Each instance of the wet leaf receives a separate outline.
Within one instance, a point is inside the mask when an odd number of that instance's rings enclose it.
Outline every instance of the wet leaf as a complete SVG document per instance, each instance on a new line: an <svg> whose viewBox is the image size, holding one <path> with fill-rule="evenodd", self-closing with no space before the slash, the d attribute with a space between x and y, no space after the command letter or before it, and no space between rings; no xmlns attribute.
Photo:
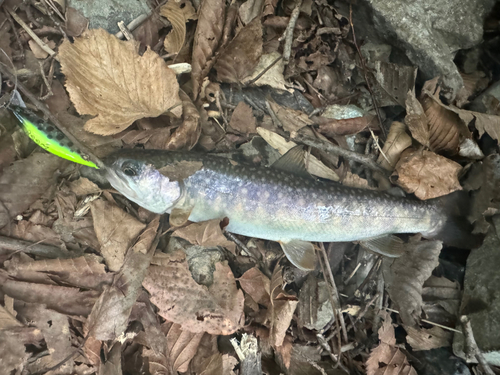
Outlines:
<svg viewBox="0 0 500 375"><path fill-rule="evenodd" d="M190 1L185 0L183 1L170 0L160 8L160 14L168 19L172 26L171 32L165 37L164 44L165 50L169 53L178 53L181 49L185 41L186 35L186 22L190 19L196 19L196 12Z"/></svg>
<svg viewBox="0 0 500 375"><path fill-rule="evenodd" d="M383 154L381 153L377 161L381 166L388 170L392 171L396 165L399 160L401 155L404 150L411 146L412 142L411 138L406 132L406 126L402 123L394 121L391 125L391 127L386 141L382 150ZM387 159L383 156L385 155Z"/></svg>
<svg viewBox="0 0 500 375"><path fill-rule="evenodd" d="M251 75L259 60L262 53L262 25L258 17L241 30L231 42L221 52L215 67L217 71L217 76L219 81L233 83L241 83L247 76Z"/></svg>
<svg viewBox="0 0 500 375"><path fill-rule="evenodd" d="M407 341L414 351L425 350L429 350L442 347L451 347L453 339L453 332L445 330L439 327L435 326L429 329L421 328L409 327L404 327L407 333Z"/></svg>
<svg viewBox="0 0 500 375"><path fill-rule="evenodd" d="M251 296L254 301L265 306L269 306L270 300L270 282L269 278L262 273L257 267L254 267L244 273L238 280L242 288L247 294Z"/></svg>
<svg viewBox="0 0 500 375"><path fill-rule="evenodd" d="M355 134L367 129L377 130L379 129L377 117L369 114L369 115L347 119L331 119L318 116L313 118L319 125L319 132L329 137Z"/></svg>
<svg viewBox="0 0 500 375"><path fill-rule="evenodd" d="M185 227L176 230L172 235L185 239L194 245L198 245L206 247L222 246L234 253L236 247L235 243L226 239L220 226L221 221L219 218L198 223L193 223Z"/></svg>
<svg viewBox="0 0 500 375"><path fill-rule="evenodd" d="M189 97L184 91L180 90L179 95L182 101L183 115L183 123L172 135L166 144L166 150L177 150L184 149L189 150L196 145L201 134L200 115L198 110Z"/></svg>
<svg viewBox="0 0 500 375"><path fill-rule="evenodd" d="M17 161L7 168L5 168L0 178L0 228L4 226L14 217L23 212L55 183L55 173L58 169L67 164L66 161L51 154L41 153L37 153L25 159Z"/></svg>
<svg viewBox="0 0 500 375"><path fill-rule="evenodd" d="M227 264L217 263L214 275L214 282L210 288L197 284L192 278L185 260L185 256L181 251L173 254L164 255L160 258L155 258L156 263L160 262L160 266L151 266L145 279L143 285L151 295L151 301L159 308L161 316L167 320L181 325L183 329L194 333L205 332L216 335L228 335L236 331L244 321L243 314L244 297L242 291L237 290L233 274Z"/></svg>
<svg viewBox="0 0 500 375"><path fill-rule="evenodd" d="M113 271L118 271L121 267L125 257L125 253L139 234L145 227L145 225L115 205L108 202L103 199L97 199L91 203L91 210L94 223L95 232L101 246L100 251L104 258L109 269Z"/></svg>
<svg viewBox="0 0 500 375"><path fill-rule="evenodd" d="M424 283L431 275L432 271L436 268L439 263L439 255L443 244L439 241L422 241L418 242L411 242L406 245L407 251L400 257L395 259L383 258L383 274L391 299L398 307L403 323L410 326L415 326L419 323L422 307L422 287Z"/></svg>
<svg viewBox="0 0 500 375"><path fill-rule="evenodd" d="M179 88L175 74L158 55L149 49L141 57L138 53L139 44L133 41L123 42L101 29L87 31L72 44L66 40L59 49L59 56L63 72L66 77L66 86L72 101L79 113L97 116L85 123L85 129L96 134L107 135L119 133L132 124L135 120L147 117L156 117L170 110L175 116L180 116L182 109L178 94Z"/></svg>
<svg viewBox="0 0 500 375"><path fill-rule="evenodd" d="M243 102L239 102L233 113L231 117L230 124L231 127L245 134L256 133L256 121L252 111L251 107L242 101Z"/></svg>
<svg viewBox="0 0 500 375"><path fill-rule="evenodd" d="M397 164L392 179L396 179L396 183L403 188L406 192L413 193L419 198L423 200L434 198L445 195L457 190L462 190L458 178L458 174L462 168L458 163L429 151L422 150L414 152L401 158Z"/></svg>
<svg viewBox="0 0 500 375"><path fill-rule="evenodd" d="M396 375L418 375L414 368L410 365L404 353L402 352L396 347L396 340L393 326L392 326L390 314L386 312L381 312L385 321L378 332L380 343L375 349L371 351L370 356L366 362L366 369L367 375L382 375L390 373Z"/></svg>
<svg viewBox="0 0 500 375"><path fill-rule="evenodd" d="M146 228L141 234L135 244L128 252L122 267L114 278L113 283L105 288L99 299L94 306L87 322L87 327L93 337L99 340L112 340L118 337L125 331L132 308L140 291L145 276L156 247L154 242L159 225L159 215L154 220L150 222Z"/></svg>
<svg viewBox="0 0 500 375"><path fill-rule="evenodd" d="M219 45L225 21L225 1L221 0L202 0L199 12L199 17L194 42L192 56L192 70L193 96L195 100L198 96L202 82L214 64L212 58Z"/></svg>

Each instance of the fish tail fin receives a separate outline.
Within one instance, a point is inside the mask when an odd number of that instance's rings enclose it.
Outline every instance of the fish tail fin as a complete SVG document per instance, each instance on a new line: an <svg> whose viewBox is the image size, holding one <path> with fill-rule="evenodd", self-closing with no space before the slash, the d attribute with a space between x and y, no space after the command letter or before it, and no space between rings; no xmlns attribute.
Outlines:
<svg viewBox="0 0 500 375"><path fill-rule="evenodd" d="M438 231L432 234L432 238L440 240L449 246L465 249L471 249L480 246L482 241L482 236L477 235L472 233L473 229L473 225L468 221L467 217L470 213L471 209L471 199L466 191L457 191L446 196L434 199L437 206L445 216L445 220L441 227Z"/></svg>

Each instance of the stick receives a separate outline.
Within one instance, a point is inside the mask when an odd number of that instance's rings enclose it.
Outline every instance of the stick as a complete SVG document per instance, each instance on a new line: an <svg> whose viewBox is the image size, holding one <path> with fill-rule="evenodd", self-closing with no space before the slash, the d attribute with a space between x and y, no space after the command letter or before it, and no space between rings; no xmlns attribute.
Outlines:
<svg viewBox="0 0 500 375"><path fill-rule="evenodd" d="M77 257L82 255L80 254L67 252L62 250L56 246L41 244L3 236L0 236L0 249L17 252L22 252L33 255L51 259L63 258L64 259Z"/></svg>
<svg viewBox="0 0 500 375"><path fill-rule="evenodd" d="M282 56L280 56L277 58L270 64L264 69L254 78L245 85L250 86L260 79L264 74L268 71L277 63L282 59Z"/></svg>
<svg viewBox="0 0 500 375"><path fill-rule="evenodd" d="M484 356L478 347L473 335L471 324L469 318L465 315L460 317L460 320L463 326L464 331L467 362L469 362L475 358L486 375L495 375L493 371L488 364Z"/></svg>
<svg viewBox="0 0 500 375"><path fill-rule="evenodd" d="M150 17L150 15L146 14L141 14L136 18L129 23L126 27L131 33L134 30ZM121 30L114 35L119 39L124 39L124 35Z"/></svg>
<svg viewBox="0 0 500 375"><path fill-rule="evenodd" d="M342 148L325 141L318 139L310 137L301 133L293 132L291 134L291 139L295 141L318 149L323 151L332 153L361 164L373 170L380 172L386 177L388 172L384 169L374 161L371 157L348 150Z"/></svg>
<svg viewBox="0 0 500 375"><path fill-rule="evenodd" d="M299 0L296 6L292 12L289 22L285 31L285 41L283 53L283 59L285 64L288 64L290 57L291 53L291 49L293 41L293 35L294 29L300 13L300 9L303 1Z"/></svg>
<svg viewBox="0 0 500 375"><path fill-rule="evenodd" d="M119 21L117 24L122 33L128 41L129 40L133 40L135 39L131 32L127 27L123 21Z"/></svg>

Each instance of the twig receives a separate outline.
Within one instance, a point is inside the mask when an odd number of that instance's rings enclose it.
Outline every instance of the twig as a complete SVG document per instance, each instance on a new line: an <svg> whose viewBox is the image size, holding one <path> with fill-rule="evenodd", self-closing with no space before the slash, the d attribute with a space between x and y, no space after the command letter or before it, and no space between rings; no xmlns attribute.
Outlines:
<svg viewBox="0 0 500 375"><path fill-rule="evenodd" d="M126 28L131 32L141 25L142 23L148 19L151 15L145 14L141 14L127 25ZM114 35L119 39L123 39L124 35L122 31L119 32Z"/></svg>
<svg viewBox="0 0 500 375"><path fill-rule="evenodd" d="M62 258L72 258L82 255L79 253L74 252L70 253L62 250L56 246L40 244L13 238L2 236L0 236L0 248L3 249L16 252L22 252L33 255L51 259Z"/></svg>
<svg viewBox="0 0 500 375"><path fill-rule="evenodd" d="M265 262L261 260L263 259L262 258L259 253L257 253L249 248L244 244L235 236L231 233L226 231L224 231L225 235L231 240L234 242L242 249L253 258L257 261L262 268L263 271L266 276L271 277L272 273Z"/></svg>
<svg viewBox="0 0 500 375"><path fill-rule="evenodd" d="M270 105L269 101L266 98L265 102L267 110L274 124L275 125L279 128L284 129L283 125L279 119Z"/></svg>
<svg viewBox="0 0 500 375"><path fill-rule="evenodd" d="M14 19L31 37L41 48L51 56L54 56L55 59L59 61L55 51L54 51L44 42L36 35L33 31L17 14L10 10L6 8L5 8L7 11Z"/></svg>
<svg viewBox="0 0 500 375"><path fill-rule="evenodd" d="M58 16L64 21L66 21L65 19L56 7L51 2L48 4L46 0L42 0L43 3L48 15L55 25L59 30L66 40L68 40L69 39L67 35L61 26L60 22L55 19L53 15L53 12L57 12ZM50 8L49 10L49 6L53 9L51 10Z"/></svg>
<svg viewBox="0 0 500 375"><path fill-rule="evenodd" d="M253 84L257 81L266 73L277 63L282 59L282 56L280 56L277 58L270 64L257 75L257 76L247 83L246 84L247 86L251 86Z"/></svg>
<svg viewBox="0 0 500 375"><path fill-rule="evenodd" d="M37 97L28 90L21 82L17 82L17 86L20 91L41 111L47 116L54 126L55 126L60 130L84 153L86 157L93 162L100 168L104 168L103 162L96 156L85 146L74 137L58 120L49 110L44 104L39 101ZM10 69L2 64L0 64L0 73L6 76L13 81L17 81L15 75L11 73Z"/></svg>
<svg viewBox="0 0 500 375"><path fill-rule="evenodd" d="M470 320L466 315L460 316L460 318L464 331L466 351L466 358L468 363L475 358L478 362L484 372L488 375L495 375L493 371L487 362L484 356L477 345L476 341L475 341L471 325Z"/></svg>
<svg viewBox="0 0 500 375"><path fill-rule="evenodd" d="M332 144L328 142L305 135L301 133L295 132L291 132L291 139L295 141L318 149L323 151L332 153L346 158L347 159L360 163L373 170L381 172L385 176L387 177L388 171L384 169L371 158L371 157L348 150Z"/></svg>
<svg viewBox="0 0 500 375"><path fill-rule="evenodd" d="M365 63L364 58L359 47L357 43L356 38L352 17L352 6L350 3L349 10L349 21L351 29L353 36L353 42L357 51L361 64L368 90L372 99L373 103L380 125L384 137L388 136L387 135L383 126L379 106L378 108L377 102L370 83L368 79L367 69Z"/></svg>
<svg viewBox="0 0 500 375"><path fill-rule="evenodd" d="M422 322L439 327L446 330L453 331L453 332L463 334L463 332L457 329L445 326L438 323L433 322L426 319L421 319ZM386 307L383 307L385 310L399 314L401 313L397 310Z"/></svg>
<svg viewBox="0 0 500 375"><path fill-rule="evenodd" d="M365 287L371 279L375 272L378 271L382 263L382 259L381 256L377 256L377 258L374 264L370 270L368 274L359 287L355 290L354 295L356 296L362 292L364 292L363 291Z"/></svg>
<svg viewBox="0 0 500 375"><path fill-rule="evenodd" d="M8 12L5 12L7 18L11 26L11 28L15 36L16 41L19 46L20 50L21 57L24 59L24 49L22 44L18 33L15 27L15 25L12 18Z"/></svg>
<svg viewBox="0 0 500 375"><path fill-rule="evenodd" d="M39 61L38 61L40 68L42 78L47 87L47 94L44 96L40 95L39 99L42 101L46 100L48 98L53 95L53 94L50 83L49 83L47 78L45 75L44 71L43 62ZM42 89L41 95L43 91L43 86L42 87L41 85Z"/></svg>
<svg viewBox="0 0 500 375"><path fill-rule="evenodd" d="M135 39L133 35L129 29L127 27L123 21L119 21L117 24L122 33L127 40L133 40Z"/></svg>
<svg viewBox="0 0 500 375"><path fill-rule="evenodd" d="M303 1L299 0L297 4L291 14L289 22L285 31L285 42L283 52L283 59L285 64L288 64L290 57L291 53L291 49L293 41L293 37L294 29L300 13L300 9Z"/></svg>

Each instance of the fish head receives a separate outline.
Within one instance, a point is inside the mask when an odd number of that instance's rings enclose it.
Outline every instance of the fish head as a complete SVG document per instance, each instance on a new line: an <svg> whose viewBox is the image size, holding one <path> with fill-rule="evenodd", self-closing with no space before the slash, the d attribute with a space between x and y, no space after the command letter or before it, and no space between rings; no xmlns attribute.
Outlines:
<svg viewBox="0 0 500 375"><path fill-rule="evenodd" d="M183 191L183 186L182 182L172 181L167 177L163 175L151 164L143 160L131 158L126 157L117 157L105 160L105 176L114 188L129 199L146 209L152 212L160 214L168 212L181 198Z"/></svg>

